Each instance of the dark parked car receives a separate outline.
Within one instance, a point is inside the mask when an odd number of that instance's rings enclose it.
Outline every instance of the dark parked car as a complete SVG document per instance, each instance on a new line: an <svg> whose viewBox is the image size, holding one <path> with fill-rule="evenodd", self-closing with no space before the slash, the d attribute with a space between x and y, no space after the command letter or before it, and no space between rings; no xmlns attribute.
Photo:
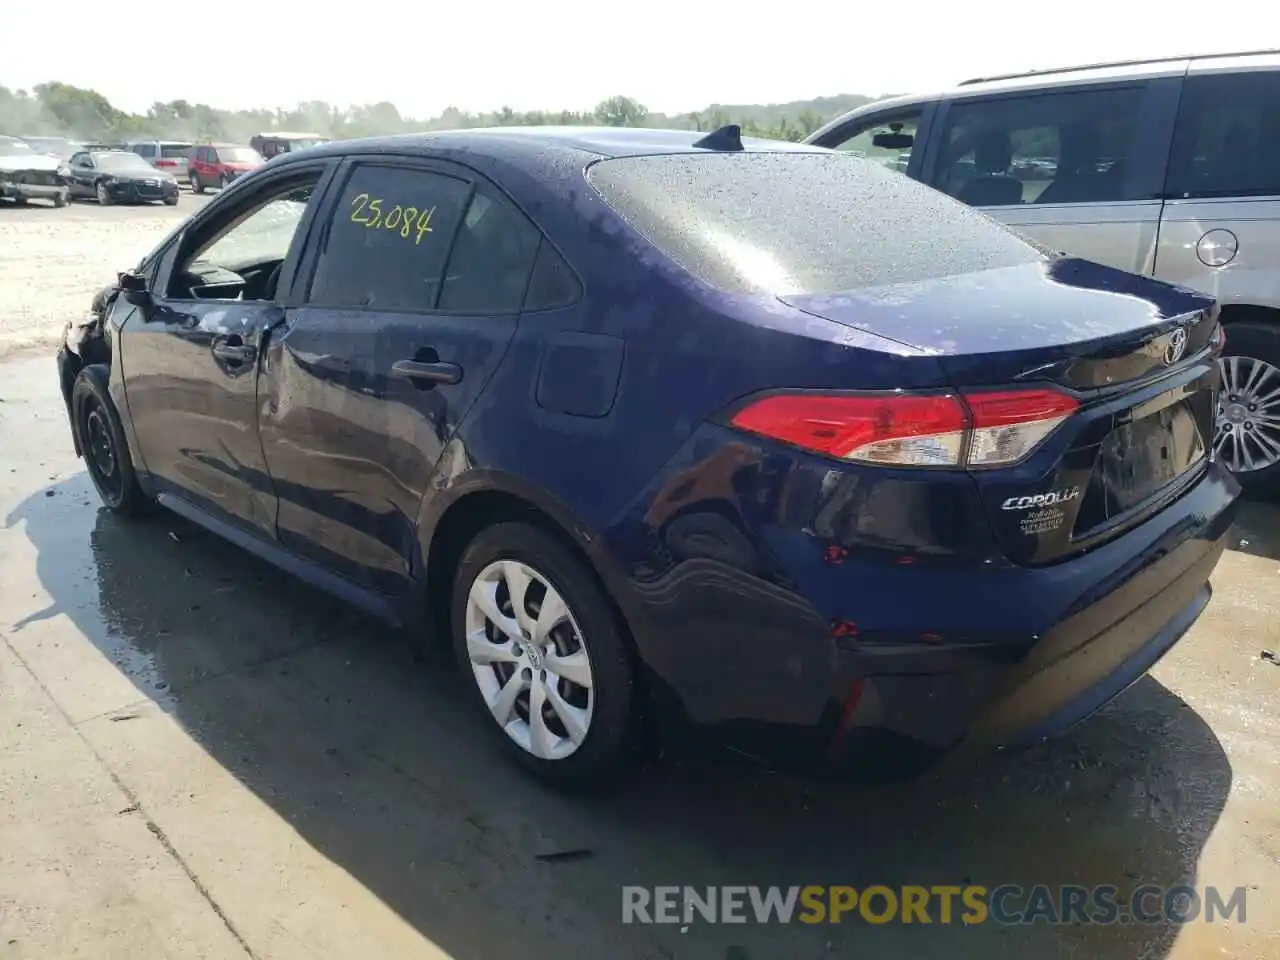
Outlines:
<svg viewBox="0 0 1280 960"><path fill-rule="evenodd" d="M131 151L117 150L83 151L72 156L70 163L70 188L72 196L96 199L100 205L161 201L168 205L177 205L179 197L179 186L174 177L151 166L147 161Z"/></svg>
<svg viewBox="0 0 1280 960"><path fill-rule="evenodd" d="M267 132L254 135L250 140L250 146L266 159L320 145L328 141L315 133L281 132Z"/></svg>
<svg viewBox="0 0 1280 960"><path fill-rule="evenodd" d="M452 639L463 678L499 740L525 765L557 783L605 777L625 760L642 729L704 730L762 758L819 766L927 759L962 744L1012 746L1044 740L1091 713L1141 675L1185 633L1207 604L1239 488L1210 452L1222 336L1212 298L1093 263L1045 252L954 200L882 168L819 148L747 139L727 127L704 136L678 131L545 129L466 131L327 144L267 163L195 214L101 299L101 320L71 326L57 360L76 447L106 505L126 515L160 504L377 615Z"/></svg>

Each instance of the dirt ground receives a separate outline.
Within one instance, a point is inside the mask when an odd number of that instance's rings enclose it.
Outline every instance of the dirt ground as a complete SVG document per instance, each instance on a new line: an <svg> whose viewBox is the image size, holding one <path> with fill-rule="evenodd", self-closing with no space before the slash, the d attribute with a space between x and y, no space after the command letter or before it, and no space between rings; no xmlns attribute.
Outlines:
<svg viewBox="0 0 1280 960"><path fill-rule="evenodd" d="M92 292L113 280L117 272L135 265L157 242L208 199L183 190L176 208L158 204L100 207L94 202L77 201L68 207L57 209L37 200L22 208L0 202L0 357L23 348L46 343L59 337L67 317L81 315L87 310Z"/></svg>
<svg viewBox="0 0 1280 960"><path fill-rule="evenodd" d="M807 781L718 764L664 761L609 796L571 799L526 780L491 747L444 658L416 655L416 640L387 630L172 516L131 525L104 512L73 452L49 349L28 347L58 333L67 315L84 310L95 287L134 261L197 201L185 194L180 207L0 211L0 337L28 345L0 365L0 958L458 958L554 957L759 959L860 958L1280 958L1280 668L1258 657L1264 647L1280 652L1280 507L1250 502L1215 577L1216 595L1203 619L1155 671L1097 716L1050 746L897 785L869 786ZM623 925L622 885L970 883L1245 886L1247 920L1181 926L818 925Z"/></svg>

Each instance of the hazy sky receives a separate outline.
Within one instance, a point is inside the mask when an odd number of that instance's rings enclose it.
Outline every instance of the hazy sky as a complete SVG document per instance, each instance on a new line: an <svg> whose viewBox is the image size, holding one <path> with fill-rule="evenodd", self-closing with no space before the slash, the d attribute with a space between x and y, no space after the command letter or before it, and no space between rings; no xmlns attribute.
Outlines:
<svg viewBox="0 0 1280 960"><path fill-rule="evenodd" d="M1280 47L1280 16L1246 16L1253 3L1226 8L1228 17L1192 3L1180 14L1133 0L1006 0L855 3L815 0L727 4L693 0L470 2L371 0L300 3L266 0L224 7L197 4L199 19L175 2L114 5L88 0L60 0L55 4L0 0L0 84L21 88L52 79L97 89L121 108L141 112L153 101L182 98L228 108L287 105L314 98L342 105L390 100L412 117L433 116L450 104L468 110L586 108L615 92L632 96L651 109L671 113L702 108L710 103L779 102L837 93L909 92L942 86L974 74L1120 58Z"/></svg>

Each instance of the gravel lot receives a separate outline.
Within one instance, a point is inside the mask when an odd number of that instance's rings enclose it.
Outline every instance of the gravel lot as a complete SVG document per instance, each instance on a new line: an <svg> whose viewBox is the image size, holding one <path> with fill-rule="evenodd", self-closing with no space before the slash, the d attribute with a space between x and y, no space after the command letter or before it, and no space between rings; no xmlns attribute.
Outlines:
<svg viewBox="0 0 1280 960"><path fill-rule="evenodd" d="M0 346L16 353L0 366L0 957L32 960L191 958L561 958L737 960L944 957L1112 960L1280 957L1280 671L1258 654L1280 644L1280 508L1250 503L1215 578L1216 598L1192 633L1156 670L1099 715L1050 746L890 787L808 782L748 769L665 761L610 796L571 798L549 793L516 773L488 743L443 658L415 656L416 645L169 515L130 525L102 511L72 446L48 348L24 357L15 348L56 340L65 319L85 309L95 288L132 263L200 201L185 194L179 207L0 210ZM1247 888L1247 921L1168 926L820 925L622 925L622 884L965 884L1189 884Z"/></svg>
<svg viewBox="0 0 1280 960"><path fill-rule="evenodd" d="M37 201L21 208L0 202L0 357L26 347L56 343L66 320L87 310L93 293L143 256L183 219L208 200L184 191L176 208L158 204L100 207L95 203L79 201L59 210Z"/></svg>

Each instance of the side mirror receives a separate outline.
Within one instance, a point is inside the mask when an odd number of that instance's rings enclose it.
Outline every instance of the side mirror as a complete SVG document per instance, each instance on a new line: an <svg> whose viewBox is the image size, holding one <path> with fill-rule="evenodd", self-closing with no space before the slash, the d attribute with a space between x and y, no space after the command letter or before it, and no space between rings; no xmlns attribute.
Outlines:
<svg viewBox="0 0 1280 960"><path fill-rule="evenodd" d="M144 275L131 270L118 273L118 285L126 300L136 306L148 306L151 302L150 295L147 284L147 279Z"/></svg>

